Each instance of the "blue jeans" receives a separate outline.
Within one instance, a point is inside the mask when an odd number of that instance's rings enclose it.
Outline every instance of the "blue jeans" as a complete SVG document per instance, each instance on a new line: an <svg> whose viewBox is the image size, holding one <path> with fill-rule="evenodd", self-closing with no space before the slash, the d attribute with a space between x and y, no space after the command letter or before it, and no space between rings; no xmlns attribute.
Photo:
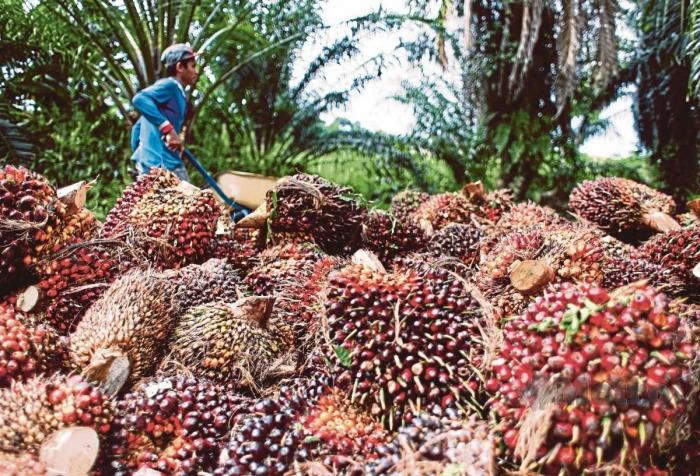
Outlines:
<svg viewBox="0 0 700 476"><path fill-rule="evenodd" d="M181 180L189 182L190 181L188 173L184 165L169 170ZM136 162L136 168L139 175L144 175L148 173L151 167L146 166L140 162Z"/></svg>

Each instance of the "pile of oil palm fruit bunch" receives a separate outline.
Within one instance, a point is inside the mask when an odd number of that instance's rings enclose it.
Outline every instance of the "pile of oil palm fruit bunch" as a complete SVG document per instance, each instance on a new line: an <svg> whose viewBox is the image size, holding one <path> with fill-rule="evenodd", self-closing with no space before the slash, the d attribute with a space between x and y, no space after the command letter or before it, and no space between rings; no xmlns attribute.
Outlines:
<svg viewBox="0 0 700 476"><path fill-rule="evenodd" d="M90 183L59 189L31 170L7 165L0 172L0 470L1 474L188 475L269 475L302 474L384 475L603 474L693 474L700 462L699 417L700 230L696 202L684 214L670 196L625 178L605 178L579 183L571 193L568 210L561 213L532 202L516 203L507 190L488 191L476 181L458 191L435 194L406 190L395 196L388 210L374 209L348 188L304 173L280 179L257 210L236 224L212 192L194 187L157 168L127 188L101 224L89 210Z"/></svg>

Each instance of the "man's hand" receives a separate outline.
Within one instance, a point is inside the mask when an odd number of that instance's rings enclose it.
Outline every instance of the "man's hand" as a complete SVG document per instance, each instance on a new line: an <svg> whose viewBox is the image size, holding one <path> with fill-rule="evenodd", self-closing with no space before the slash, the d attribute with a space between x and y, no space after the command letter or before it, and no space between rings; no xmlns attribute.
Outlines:
<svg viewBox="0 0 700 476"><path fill-rule="evenodd" d="M180 138L173 128L165 135L165 142L167 147L172 151L181 150L183 146L182 142Z"/></svg>

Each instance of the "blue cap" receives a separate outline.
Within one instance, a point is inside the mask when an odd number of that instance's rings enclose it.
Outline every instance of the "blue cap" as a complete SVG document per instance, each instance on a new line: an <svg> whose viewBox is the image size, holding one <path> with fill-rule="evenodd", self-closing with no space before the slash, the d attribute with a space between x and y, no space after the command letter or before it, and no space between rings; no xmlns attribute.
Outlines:
<svg viewBox="0 0 700 476"><path fill-rule="evenodd" d="M197 57L201 54L194 51L189 45L182 43L169 45L163 52L161 56L161 62L167 67L172 66L182 61Z"/></svg>

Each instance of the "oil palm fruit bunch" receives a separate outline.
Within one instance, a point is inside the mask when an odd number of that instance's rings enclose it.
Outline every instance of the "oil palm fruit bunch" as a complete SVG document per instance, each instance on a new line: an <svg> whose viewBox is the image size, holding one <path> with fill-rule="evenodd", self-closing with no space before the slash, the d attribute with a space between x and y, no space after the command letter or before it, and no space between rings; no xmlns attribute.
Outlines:
<svg viewBox="0 0 700 476"><path fill-rule="evenodd" d="M211 190L200 190L182 181L177 187L163 188L155 190L140 199L132 206L124 220L112 228L108 234L103 232L102 237L109 238L121 235L135 235L135 239L131 239L131 244L143 250L155 267L161 269L178 268L187 264L205 261L209 257L210 243L214 238L221 210Z"/></svg>
<svg viewBox="0 0 700 476"><path fill-rule="evenodd" d="M573 190L569 198L569 209L584 219L594 223L609 233L622 239L633 241L644 238L657 231L663 232L680 227L671 216L675 210L676 204L672 198L647 186L628 179L614 177L584 181Z"/></svg>
<svg viewBox="0 0 700 476"><path fill-rule="evenodd" d="M400 428L390 443L379 447L380 458L369 462L364 473L369 476L380 475L398 476L405 474L427 474L433 475L454 474L488 476L496 474L495 462L497 451L494 440L491 436L486 424L475 419L443 418L423 414L413 419L411 423Z"/></svg>
<svg viewBox="0 0 700 476"><path fill-rule="evenodd" d="M109 285L120 276L136 268L142 260L131 248L120 242L107 243L96 240L68 246L50 258L39 262L35 268L40 280L36 286L39 295L36 304L32 309L32 313L41 313L42 319L63 335L73 331L88 308L102 295Z"/></svg>
<svg viewBox="0 0 700 476"><path fill-rule="evenodd" d="M513 206L513 200L511 191L507 189L500 189L487 193L482 183L480 181L466 184L462 189L462 194L472 203L477 207L476 214L486 221L485 224L495 224L501 217L506 212Z"/></svg>
<svg viewBox="0 0 700 476"><path fill-rule="evenodd" d="M36 256L32 264L36 265L43 259L50 258L71 244L86 242L96 237L99 231L100 223L91 211L85 208L72 212L69 207L60 201L56 201L54 210L47 224L43 229L36 232L35 239L39 244L35 246Z"/></svg>
<svg viewBox="0 0 700 476"><path fill-rule="evenodd" d="M292 245L292 244L301 245L316 245L314 234L307 232L272 231L271 229L266 238L266 247L269 248L277 246Z"/></svg>
<svg viewBox="0 0 700 476"><path fill-rule="evenodd" d="M282 319L276 319L273 313L274 298L254 296L238 300L234 303L216 302L193 307L180 318L170 343L170 358L188 366L194 375L208 378L221 383L236 381L242 381L252 386L261 385L273 369L273 364L280 361L285 354L293 350L293 339L291 330Z"/></svg>
<svg viewBox="0 0 700 476"><path fill-rule="evenodd" d="M57 198L55 191L43 177L24 168L5 165L0 171L0 294L5 294L26 279L29 272L27 266L31 264L36 253L34 247L39 244L33 238L47 224Z"/></svg>
<svg viewBox="0 0 700 476"><path fill-rule="evenodd" d="M317 246L308 243L292 244L274 246L265 250L258 255L257 263L249 272L243 282L257 295L275 295L290 281L297 282L307 276L314 264L325 255Z"/></svg>
<svg viewBox="0 0 700 476"><path fill-rule="evenodd" d="M361 246L373 252L385 266L389 266L395 257L405 255L419 250L425 245L426 239L425 232L411 220L401 221L386 212L378 210L372 210L367 215L362 225Z"/></svg>
<svg viewBox="0 0 700 476"><path fill-rule="evenodd" d="M227 259L230 262L243 273L247 273L256 263L258 254L264 249L265 237L263 230L248 228L234 227L233 230L216 233L210 243L211 249L209 255L213 258Z"/></svg>
<svg viewBox="0 0 700 476"><path fill-rule="evenodd" d="M639 247L639 251L641 255L669 270L685 282L689 292L695 294L700 292L700 227L696 226L667 232L653 237Z"/></svg>
<svg viewBox="0 0 700 476"><path fill-rule="evenodd" d="M612 289L638 281L645 280L656 289L671 297L676 297L680 298L688 295L687 283L671 270L635 251L631 253L612 258L605 264L603 276L599 284L606 289Z"/></svg>
<svg viewBox="0 0 700 476"><path fill-rule="evenodd" d="M105 219L101 232L101 236L113 236L115 227L127 221L130 214L135 205L142 199L161 189L175 187L180 183L180 179L176 177L173 173L163 168L152 168L147 174L139 176L134 184L124 190Z"/></svg>
<svg viewBox="0 0 700 476"><path fill-rule="evenodd" d="M426 193L412 190L405 190L392 197L389 212L399 220L403 222L410 220L412 215L418 208L422 204L430 198L430 195Z"/></svg>
<svg viewBox="0 0 700 476"><path fill-rule="evenodd" d="M521 469L552 474L588 472L614 464L631 470L639 466L652 466L654 458L681 439L694 403L690 395L695 382L690 368L696 351L677 314L670 312L668 298L642 281L609 293L596 285L564 283L556 286L533 302L523 314L505 323L497 355L490 363L490 375L485 386L493 395L490 408L501 421L503 440L509 454L519 463Z"/></svg>
<svg viewBox="0 0 700 476"><path fill-rule="evenodd" d="M15 382L25 381L38 374L53 372L61 369L65 362L67 354L64 342L60 340L53 330L47 326L30 321L24 314L9 303L0 304L0 388L8 388Z"/></svg>
<svg viewBox="0 0 700 476"><path fill-rule="evenodd" d="M298 174L279 181L275 187L267 193L266 204L270 215L268 221L270 227L273 231L304 232L310 233L314 237L314 241L326 252L335 254L352 249L357 240L366 210L359 197L349 188L332 183L320 177L306 174Z"/></svg>
<svg viewBox="0 0 700 476"><path fill-rule="evenodd" d="M423 228L429 236L448 225L452 223L473 223L478 222L478 216L475 211L477 207L461 194L457 193L448 192L432 196L425 202L418 207L411 217Z"/></svg>
<svg viewBox="0 0 700 476"><path fill-rule="evenodd" d="M144 382L136 389L123 397L117 405L115 421L109 439L108 455L103 465L106 473L121 476L132 474L141 468L148 468L168 474L194 475L214 469L221 447L220 441L229 433L234 417L249 406L248 398L236 394L232 388L213 383L207 380L179 375L178 376L154 378Z"/></svg>
<svg viewBox="0 0 700 476"><path fill-rule="evenodd" d="M99 389L90 385L80 377L57 374L50 377L36 377L25 382L15 384L10 388L0 390L0 451L15 453L25 451L37 454L41 445L50 434L59 429L71 426L85 426L93 428L101 435L106 435L110 430L114 414L113 404Z"/></svg>
<svg viewBox="0 0 700 476"><path fill-rule="evenodd" d="M413 270L389 274L378 272L361 265L350 265L331 276L325 306L328 321L330 342L329 359L336 363L337 380L352 382L352 400L367 408L391 430L424 410L439 413L451 407L463 407L474 401L480 385L473 371L481 365L481 328L484 324L478 304L463 281L456 279L446 270L434 269L421 272Z"/></svg>
<svg viewBox="0 0 700 476"><path fill-rule="evenodd" d="M446 226L431 237L426 247L426 253L433 255L437 257L446 256L453 257L459 260L469 269L473 269L478 265L480 258L480 250L481 242L485 235L478 227L468 224L455 223Z"/></svg>
<svg viewBox="0 0 700 476"><path fill-rule="evenodd" d="M166 270L163 274L171 279L177 286L174 296L179 312L183 313L193 307L217 301L222 302L235 302L244 295L246 290L241 281L240 274L233 264L224 259L212 258L202 264L192 264L176 270Z"/></svg>
<svg viewBox="0 0 700 476"><path fill-rule="evenodd" d="M0 468L2 468L4 476L44 476L48 474L48 469L45 464L41 462L33 455L29 453L22 453L18 454L8 453L0 453Z"/></svg>
<svg viewBox="0 0 700 476"><path fill-rule="evenodd" d="M82 370L87 377L117 391L127 381L132 383L149 374L159 362L166 343L174 327L179 308L173 296L177 286L167 276L150 271L135 271L120 278L91 306L70 337L70 359L73 366Z"/></svg>

